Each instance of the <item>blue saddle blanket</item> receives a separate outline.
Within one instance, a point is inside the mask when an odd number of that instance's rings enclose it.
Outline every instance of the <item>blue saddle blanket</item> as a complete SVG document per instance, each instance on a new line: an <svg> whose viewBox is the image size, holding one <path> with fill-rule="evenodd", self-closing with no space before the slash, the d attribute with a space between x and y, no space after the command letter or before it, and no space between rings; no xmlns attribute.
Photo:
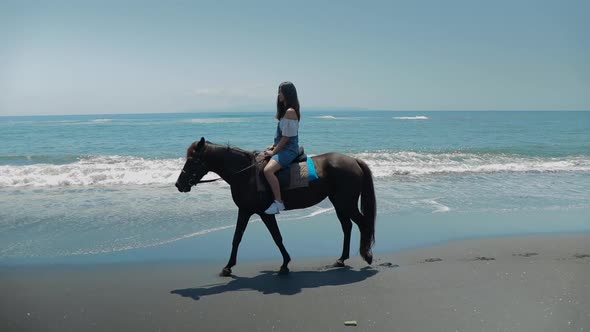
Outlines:
<svg viewBox="0 0 590 332"><path fill-rule="evenodd" d="M309 182L312 182L318 179L318 177L317 172L316 172L314 163L311 157L310 158L308 155L306 163L307 161L308 178Z"/></svg>

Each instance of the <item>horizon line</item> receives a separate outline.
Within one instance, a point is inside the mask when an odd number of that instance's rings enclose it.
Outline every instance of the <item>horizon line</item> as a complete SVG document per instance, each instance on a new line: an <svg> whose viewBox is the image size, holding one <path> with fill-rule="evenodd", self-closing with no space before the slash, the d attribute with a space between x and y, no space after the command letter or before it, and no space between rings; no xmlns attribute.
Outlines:
<svg viewBox="0 0 590 332"><path fill-rule="evenodd" d="M379 109L357 108L320 107L316 108L308 108L305 112L349 112L353 111L364 112L588 112L590 109L488 109L482 110L458 109L454 110L450 109L439 110L431 109L414 110L392 109ZM252 113L256 114L273 112L273 110L252 110L248 109L238 110L223 109L211 110L199 109L197 110L163 112L146 112L102 113L74 113L52 114L35 114L13 115L4 115L0 114L0 117L17 117L56 116L91 116L114 115L132 115L155 114L194 114L217 113Z"/></svg>

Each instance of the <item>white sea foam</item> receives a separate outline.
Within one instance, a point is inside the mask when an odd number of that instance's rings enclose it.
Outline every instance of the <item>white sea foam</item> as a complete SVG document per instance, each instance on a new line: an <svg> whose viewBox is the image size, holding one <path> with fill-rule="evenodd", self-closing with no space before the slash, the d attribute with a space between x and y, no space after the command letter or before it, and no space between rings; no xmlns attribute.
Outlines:
<svg viewBox="0 0 590 332"><path fill-rule="evenodd" d="M169 184L174 184L184 164L184 160L180 158L176 159L157 159L153 160L136 157L114 155L116 156L95 156L83 158L76 162L62 165L46 164L40 164L21 166L0 166L0 187L20 187L31 186L35 187L76 186L138 185ZM210 173L205 176L205 179L215 178L216 174Z"/></svg>
<svg viewBox="0 0 590 332"><path fill-rule="evenodd" d="M45 121L34 121L28 123L39 123L49 124L53 123L58 124L66 124L79 123L84 121L78 120L47 120ZM21 122L23 123L27 123L29 122Z"/></svg>
<svg viewBox="0 0 590 332"><path fill-rule="evenodd" d="M43 251L30 250L37 245L31 240L27 240L12 244L4 248L0 248L0 257L42 257L48 254L58 257L85 255L91 255L118 252L135 249L154 247L167 244L194 237L235 227L235 225L222 226L206 229L195 232L180 235L165 239L157 239L145 241L133 241L134 236L123 239L114 240L125 242L125 244L101 243L97 243L86 248L72 249L71 250L54 248Z"/></svg>
<svg viewBox="0 0 590 332"><path fill-rule="evenodd" d="M144 248L148 248L167 244L175 242L181 240L214 232L236 227L233 225L229 225L227 226L222 226L203 230L191 233L185 234L167 239L148 242L123 245L118 246L106 247L102 247L91 249L81 249L71 252L64 252L60 253L60 256L80 255L90 255L95 254L116 252L134 249Z"/></svg>
<svg viewBox="0 0 590 332"><path fill-rule="evenodd" d="M580 171L586 172L590 171L590 158L583 156L576 156L564 158L549 158L494 154L446 153L424 153L401 151L403 152L388 152L369 152L357 154L353 156L365 160L376 177L384 177L400 175L412 175L416 176L438 174L485 173L512 172L557 172Z"/></svg>
<svg viewBox="0 0 590 332"><path fill-rule="evenodd" d="M115 156L96 156L86 157L72 163L60 165L51 164L15 165L0 166L0 187L28 187L83 186L140 185L165 185L174 184L184 163L184 159L147 159L138 157L113 155ZM399 152L378 151L354 154L353 157L359 158L367 162L375 177L387 177L404 175L415 176L443 174L517 172L590 172L590 156L576 156L560 158L548 158L513 155L456 153L423 153L403 151ZM216 174L208 173L204 179L217 178Z"/></svg>
<svg viewBox="0 0 590 332"><path fill-rule="evenodd" d="M333 120L359 120L362 118L356 117L342 117L338 116L338 117L331 115L326 115L322 116L313 116L311 117L316 119Z"/></svg>
<svg viewBox="0 0 590 332"><path fill-rule="evenodd" d="M18 124L51 124L72 125L95 124L98 123L109 123L113 121L113 119L105 118L98 118L100 119L82 120L50 120L28 121L18 121L13 123Z"/></svg>
<svg viewBox="0 0 590 332"><path fill-rule="evenodd" d="M335 209L332 207L328 207L330 208L320 208L316 209L316 210L304 215L290 218L286 218L282 220L297 220L306 219L319 215L332 212Z"/></svg>
<svg viewBox="0 0 590 332"><path fill-rule="evenodd" d="M400 120L425 120L430 119L426 116L413 116L411 117L403 116L401 117L393 117L393 119Z"/></svg>
<svg viewBox="0 0 590 332"><path fill-rule="evenodd" d="M451 209L447 206L437 201L438 198L434 198L432 199L428 199L421 201L433 207L434 209L432 213L440 213L449 212Z"/></svg>

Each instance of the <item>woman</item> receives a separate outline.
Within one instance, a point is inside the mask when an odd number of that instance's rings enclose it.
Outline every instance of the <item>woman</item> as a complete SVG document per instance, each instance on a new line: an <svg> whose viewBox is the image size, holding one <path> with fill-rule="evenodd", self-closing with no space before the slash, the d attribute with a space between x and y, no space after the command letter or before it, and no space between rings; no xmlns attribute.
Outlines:
<svg viewBox="0 0 590 332"><path fill-rule="evenodd" d="M290 82L284 82L280 84L278 91L276 119L279 120L274 140L274 144L270 146L264 151L265 157L271 158L264 169L264 174L271 188L275 200L265 212L267 214L276 214L285 209L285 207L282 201L279 182L275 174L280 169L286 167L295 160L299 153L298 132L300 117L300 110L299 103L295 86Z"/></svg>

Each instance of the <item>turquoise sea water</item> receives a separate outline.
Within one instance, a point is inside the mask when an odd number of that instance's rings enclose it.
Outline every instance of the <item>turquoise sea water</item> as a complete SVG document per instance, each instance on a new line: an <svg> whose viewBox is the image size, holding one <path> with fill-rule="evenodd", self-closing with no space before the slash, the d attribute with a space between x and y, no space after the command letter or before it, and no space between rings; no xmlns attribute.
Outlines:
<svg viewBox="0 0 590 332"><path fill-rule="evenodd" d="M232 202L228 185L222 182L200 185L188 194L178 193L174 185L180 171L187 145L203 136L214 143L229 144L246 149L261 149L272 142L276 122L271 111L264 113L221 113L22 117L0 117L0 263L90 261L98 259L192 258L225 257L228 253L237 211ZM373 170L378 200L377 250L392 250L466 237L547 232L590 232L590 112L370 112L324 112L303 110L299 141L310 155L338 151L365 160ZM341 230L329 202L325 201L316 207L283 213L279 217L288 249L303 255L336 255L340 252ZM272 242L255 218L248 231L262 240L247 244L248 235L243 241L241 254L246 257L279 256ZM300 238L315 239L314 246L304 246ZM205 255L198 247L217 246ZM188 243L193 250L174 251Z"/></svg>

